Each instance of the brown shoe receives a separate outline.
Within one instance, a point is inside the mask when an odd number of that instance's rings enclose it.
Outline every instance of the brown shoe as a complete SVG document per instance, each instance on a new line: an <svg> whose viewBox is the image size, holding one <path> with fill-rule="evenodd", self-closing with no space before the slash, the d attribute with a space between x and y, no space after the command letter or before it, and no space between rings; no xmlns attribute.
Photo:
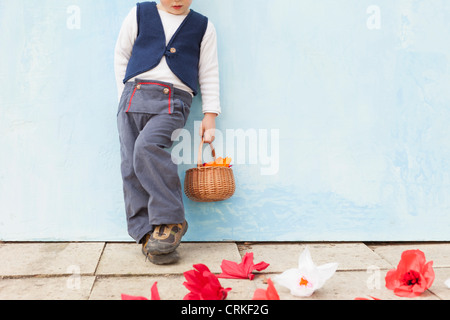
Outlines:
<svg viewBox="0 0 450 320"><path fill-rule="evenodd" d="M180 243L182 238L186 232L188 228L187 220L180 224L173 224L163 225L157 226L151 234L145 246L147 251L152 255L162 255L170 253L176 250Z"/></svg>
<svg viewBox="0 0 450 320"><path fill-rule="evenodd" d="M156 265L165 265L174 264L179 261L180 257L177 251L174 251L168 254L156 255L146 254L146 256L150 262Z"/></svg>
<svg viewBox="0 0 450 320"><path fill-rule="evenodd" d="M180 257L177 251L174 251L170 253L166 254L154 255L148 252L147 245L150 238L150 234L148 234L144 237L142 247L142 252L146 257L149 261L156 265L162 265L173 264L177 262L180 258Z"/></svg>

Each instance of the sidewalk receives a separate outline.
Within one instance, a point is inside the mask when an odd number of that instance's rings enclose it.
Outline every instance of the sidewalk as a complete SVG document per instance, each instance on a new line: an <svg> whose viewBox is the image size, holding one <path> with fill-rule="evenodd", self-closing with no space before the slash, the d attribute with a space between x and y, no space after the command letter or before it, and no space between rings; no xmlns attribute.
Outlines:
<svg viewBox="0 0 450 320"><path fill-rule="evenodd" d="M101 300L120 299L121 293L149 297L151 287L156 280L162 300L180 300L189 292L183 285L184 279L183 272L190 270L194 264L202 263L208 266L213 273L221 273L220 265L223 259L239 262L246 252L253 252L255 263L264 261L270 264L268 268L257 275L253 281L247 280L219 279L223 287L232 287L226 300L251 300L256 288L267 288L264 280L288 269L297 267L298 258L306 245L310 250L312 258L317 265L330 262L339 262L338 272L321 288L308 299L325 300L352 300L356 297L373 297L390 300L401 299L385 288L384 278L388 270L397 266L402 252L408 249L419 249L424 252L428 261L433 260L436 277L432 287L415 300L450 300L450 289L444 285L444 281L450 277L450 243L411 243L389 244L341 243L236 243L232 242L210 243L182 243L179 248L181 259L176 265L158 266L152 264L142 255L140 246L134 243L107 243L103 242L87 243L70 242L64 243L0 243L0 299L42 299ZM300 299L291 295L287 289L276 285L281 299Z"/></svg>

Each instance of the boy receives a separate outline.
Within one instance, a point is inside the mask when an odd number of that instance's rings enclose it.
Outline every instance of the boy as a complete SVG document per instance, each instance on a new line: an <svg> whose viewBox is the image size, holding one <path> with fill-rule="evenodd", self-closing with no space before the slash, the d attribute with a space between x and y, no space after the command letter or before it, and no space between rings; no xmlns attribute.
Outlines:
<svg viewBox="0 0 450 320"><path fill-rule="evenodd" d="M153 264L167 264L175 262L180 258L176 250L188 226L185 219L181 185L176 165L172 162L170 153L164 150L172 146L172 133L177 129L185 127L193 97L198 94L198 83L202 93L202 105L204 116L201 126L200 134L206 143L214 141L215 119L221 112L219 97L219 79L216 32L212 23L204 16L190 9L193 0L161 0L158 4L151 2L138 3L131 11L123 23L115 49L115 71L120 103L117 119L121 149L121 166L128 230L131 237L142 245L142 252Z"/></svg>

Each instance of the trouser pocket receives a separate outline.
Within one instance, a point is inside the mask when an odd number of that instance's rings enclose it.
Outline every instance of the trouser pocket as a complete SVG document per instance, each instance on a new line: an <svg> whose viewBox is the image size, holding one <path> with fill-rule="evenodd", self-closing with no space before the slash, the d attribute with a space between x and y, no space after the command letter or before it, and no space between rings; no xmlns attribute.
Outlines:
<svg viewBox="0 0 450 320"><path fill-rule="evenodd" d="M150 81L137 81L133 84L129 100L127 104L125 112L130 113L164 114L173 114L174 89L172 84L162 82Z"/></svg>

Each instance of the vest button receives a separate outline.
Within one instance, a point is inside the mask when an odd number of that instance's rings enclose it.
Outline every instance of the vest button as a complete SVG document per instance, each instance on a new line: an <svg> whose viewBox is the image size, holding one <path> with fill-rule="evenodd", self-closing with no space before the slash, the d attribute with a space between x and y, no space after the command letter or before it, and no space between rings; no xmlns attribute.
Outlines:
<svg viewBox="0 0 450 320"><path fill-rule="evenodd" d="M175 50L177 49L172 47L170 50L171 53L176 53L177 50Z"/></svg>
<svg viewBox="0 0 450 320"><path fill-rule="evenodd" d="M170 89L168 88L164 88L163 93L167 95L168 94L170 93Z"/></svg>

